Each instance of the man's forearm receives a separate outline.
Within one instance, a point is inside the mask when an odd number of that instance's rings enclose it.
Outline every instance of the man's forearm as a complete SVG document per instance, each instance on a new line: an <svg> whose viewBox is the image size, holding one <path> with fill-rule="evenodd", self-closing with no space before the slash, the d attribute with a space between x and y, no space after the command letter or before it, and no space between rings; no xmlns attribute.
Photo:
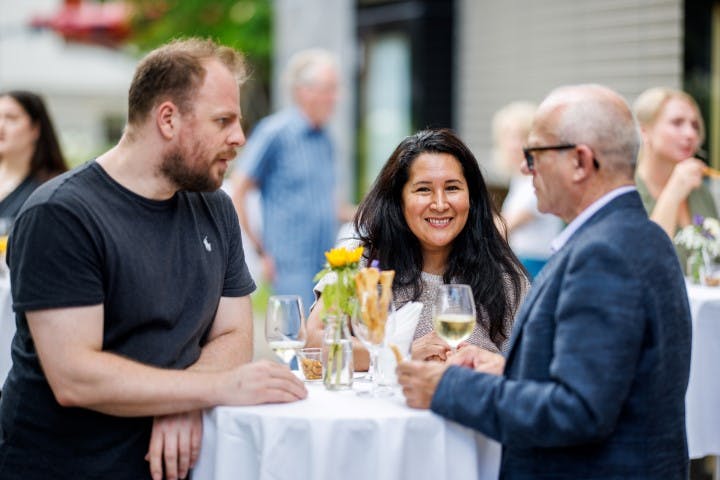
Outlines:
<svg viewBox="0 0 720 480"><path fill-rule="evenodd" d="M69 407L82 407L117 416L140 416L163 415L210 407L220 402L216 397L217 385L222 385L224 374L220 372L198 372L158 368L142 364L110 352L87 352L80 356L85 368L74 368L72 373L66 372L62 380L51 382L56 398L61 405Z"/></svg>
<svg viewBox="0 0 720 480"><path fill-rule="evenodd" d="M253 356L252 332L233 331L219 336L209 342L203 347L201 355L195 363L189 367L189 370L201 372L212 371L220 371L229 369L251 361Z"/></svg>
<svg viewBox="0 0 720 480"><path fill-rule="evenodd" d="M249 296L242 297L221 297L212 327L208 335L208 341L202 348L200 356L196 362L188 368L194 371L218 371L230 369L251 361L253 356L253 315L251 303Z"/></svg>

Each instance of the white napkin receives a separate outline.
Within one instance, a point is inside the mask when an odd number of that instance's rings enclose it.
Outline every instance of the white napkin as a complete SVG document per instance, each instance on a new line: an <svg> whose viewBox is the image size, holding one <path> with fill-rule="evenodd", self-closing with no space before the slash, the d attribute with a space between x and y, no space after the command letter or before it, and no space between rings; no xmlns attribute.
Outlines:
<svg viewBox="0 0 720 480"><path fill-rule="evenodd" d="M409 353L411 344L423 305L421 302L409 302L396 311L388 318L386 326L386 344L396 344L402 355L406 357Z"/></svg>
<svg viewBox="0 0 720 480"><path fill-rule="evenodd" d="M379 350L377 364L375 373L378 377L378 383L381 385L395 385L397 381L395 370L397 363L395 355L389 345L396 345L404 358L409 358L410 348L423 305L421 302L409 302L389 317L386 324L385 340L385 345Z"/></svg>

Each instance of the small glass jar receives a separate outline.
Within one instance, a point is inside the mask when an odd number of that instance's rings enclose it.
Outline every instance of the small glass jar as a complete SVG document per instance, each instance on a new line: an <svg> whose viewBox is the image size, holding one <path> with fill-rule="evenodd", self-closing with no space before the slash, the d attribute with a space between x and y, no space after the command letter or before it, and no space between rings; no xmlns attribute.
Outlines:
<svg viewBox="0 0 720 480"><path fill-rule="evenodd" d="M711 258L707 256L700 270L700 275L702 284L706 286L716 287L720 287L720 261L716 258Z"/></svg>

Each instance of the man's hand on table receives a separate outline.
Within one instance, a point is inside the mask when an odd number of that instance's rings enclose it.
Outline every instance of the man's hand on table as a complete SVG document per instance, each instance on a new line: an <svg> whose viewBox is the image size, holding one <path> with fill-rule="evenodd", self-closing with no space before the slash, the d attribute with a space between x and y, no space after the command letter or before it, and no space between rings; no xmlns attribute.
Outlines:
<svg viewBox="0 0 720 480"><path fill-rule="evenodd" d="M153 480L160 480L164 478L171 480L186 478L190 468L192 468L197 460L200 452L202 433L202 413L199 409L190 412L154 417L151 438L148 451L145 458L150 464L150 470ZM163 465L165 474L163 478Z"/></svg>
<svg viewBox="0 0 720 480"><path fill-rule="evenodd" d="M286 366L270 361L263 360L245 364L226 373L221 388L222 405L253 405L267 403L287 403L307 398L307 390L303 382Z"/></svg>
<svg viewBox="0 0 720 480"><path fill-rule="evenodd" d="M504 370L505 358L500 354L469 344L462 344L456 352L449 356L444 364L431 361L419 361L415 360L399 364L397 368L398 381L402 387L408 406L415 408L429 408L437 386L446 369L453 365L461 366L474 369L476 371L496 375L502 375Z"/></svg>
<svg viewBox="0 0 720 480"><path fill-rule="evenodd" d="M449 364L436 362L409 361L398 364L397 371L398 381L403 388L403 393L406 399L407 405L413 408L419 408L426 409L430 406L434 393L441 378Z"/></svg>
<svg viewBox="0 0 720 480"><path fill-rule="evenodd" d="M218 405L253 405L267 403L285 403L307 398L307 392L304 383L295 376L287 366L268 361L260 361L246 364L220 374L214 393L218 393L221 400ZM145 458L150 464L150 470L153 480L185 478L198 459L202 436L202 411L196 410L189 412L155 417L148 451Z"/></svg>

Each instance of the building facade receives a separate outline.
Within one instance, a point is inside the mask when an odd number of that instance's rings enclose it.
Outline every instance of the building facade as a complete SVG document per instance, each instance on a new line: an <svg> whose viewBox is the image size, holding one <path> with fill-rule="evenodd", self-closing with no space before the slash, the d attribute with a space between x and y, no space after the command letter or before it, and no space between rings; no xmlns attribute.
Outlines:
<svg viewBox="0 0 720 480"><path fill-rule="evenodd" d="M347 59L355 60L355 90L348 93L354 97L355 193L361 197L380 165L403 136L426 126L447 126L456 129L475 152L492 184L502 185L506 180L492 166L491 120L495 110L514 100L540 101L551 89L564 84L591 82L613 87L631 102L647 87L660 86L685 89L699 101L709 130L706 148L715 167L720 161L720 134L720 0L481 0L312 0L316 13L307 15L312 23L320 10L336 12L345 26L348 19L354 19L353 32L357 54L353 57L346 42L341 48ZM278 27L278 43L292 45L303 40ZM283 0L277 3L279 10L307 2ZM297 34L303 29L293 26Z"/></svg>

